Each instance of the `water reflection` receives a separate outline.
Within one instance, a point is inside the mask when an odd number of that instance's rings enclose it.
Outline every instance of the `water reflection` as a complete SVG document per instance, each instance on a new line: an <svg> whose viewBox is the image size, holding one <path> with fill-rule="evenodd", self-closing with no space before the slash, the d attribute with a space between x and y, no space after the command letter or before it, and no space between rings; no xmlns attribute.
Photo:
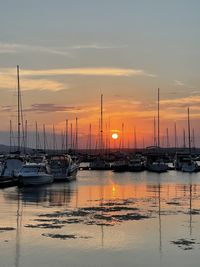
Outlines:
<svg viewBox="0 0 200 267"><path fill-rule="evenodd" d="M148 178L135 175L125 174L116 175L112 173L96 172L84 172L79 174L78 181L71 183L59 183L48 186L23 188L16 188L0 191L0 202L4 213L0 215L1 225L8 226L11 221L17 230L14 240L10 234L10 238L15 245L15 256L13 255L14 267L26 266L26 255L34 247L44 246L48 250L55 249L55 255L60 253L60 249L63 253L60 259L69 263L70 255L63 252L68 249L76 255L71 264L75 261L74 266L88 266L86 262L78 262L80 251L91 251L95 253L104 253L118 251L126 251L127 256L130 260L134 252L141 260L141 266L144 260L141 255L152 255L155 263L149 266L167 266L167 254L175 258L180 252L174 252L174 246L171 241L183 238L197 239L198 228L200 227L200 208L200 184L192 176L184 177L184 182L180 183L180 177L169 180L167 176ZM101 266L120 266L113 263L113 259L108 256L109 260ZM29 246L26 242L32 237L33 244ZM66 233L75 237L67 241ZM92 260L92 267L100 266ZM53 262L49 261L48 266L54 266ZM60 228L50 228L53 226L63 226ZM30 267L35 266L31 262ZM128 267L133 265L127 263ZM41 255L41 260L45 257ZM2 259L6 262L6 257Z"/></svg>
<svg viewBox="0 0 200 267"><path fill-rule="evenodd" d="M168 212L172 213L176 210L177 214L181 212L189 215L189 233L191 237L192 235L193 224L192 217L193 214L199 214L200 210L198 209L199 205L199 200L200 194L198 193L200 188L199 184L192 184L192 180L190 175L188 179L188 184L161 184L160 179L157 184L151 184L147 185L147 192L151 194L155 193L154 198L155 196L155 204L156 202L158 207L159 233L159 247L160 255L162 252L162 219L161 221L162 215L166 214L168 208ZM196 203L195 201L194 210L192 205L193 203L193 194L195 195ZM174 209L178 206L181 210ZM189 211L186 210L189 205ZM170 205L170 210L169 210L168 205ZM163 212L161 211L163 206Z"/></svg>
<svg viewBox="0 0 200 267"><path fill-rule="evenodd" d="M20 265L19 266L20 258L20 243L21 245L20 241L22 228L23 210L23 206L20 200L20 196L19 191L18 189L17 200L17 204L16 221L16 248L15 263L15 267L19 267Z"/></svg>
<svg viewBox="0 0 200 267"><path fill-rule="evenodd" d="M190 196L189 200L190 198L189 205L189 213L190 217L189 224L190 231L190 235L192 235L192 182L190 178L189 192Z"/></svg>
<svg viewBox="0 0 200 267"><path fill-rule="evenodd" d="M161 254L162 251L162 239L161 224L161 186L159 182L158 187L158 210L159 226L159 248Z"/></svg>
<svg viewBox="0 0 200 267"><path fill-rule="evenodd" d="M70 202L72 197L76 192L76 185L73 181L72 183L57 183L50 185L46 186L34 187L15 188L15 191L5 191L4 196L5 199L17 202L17 201L21 201L24 205L29 204L36 204L36 205L45 203L50 206L67 206Z"/></svg>

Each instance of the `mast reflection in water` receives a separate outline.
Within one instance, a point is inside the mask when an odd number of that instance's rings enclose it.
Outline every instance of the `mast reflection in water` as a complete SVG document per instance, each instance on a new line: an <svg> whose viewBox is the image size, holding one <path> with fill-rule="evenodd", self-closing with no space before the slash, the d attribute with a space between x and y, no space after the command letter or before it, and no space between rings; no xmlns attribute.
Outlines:
<svg viewBox="0 0 200 267"><path fill-rule="evenodd" d="M0 191L0 197L1 211L0 216L1 224L0 239L0 255L3 266L31 266L95 266L165 266L199 266L199 246L200 240L199 236L200 218L200 174L185 174L174 171L168 173L158 174L145 172L139 173L114 173L110 171L103 172L93 171L80 171L77 180L71 183L57 183L36 188L19 188L15 187L6 189Z"/></svg>

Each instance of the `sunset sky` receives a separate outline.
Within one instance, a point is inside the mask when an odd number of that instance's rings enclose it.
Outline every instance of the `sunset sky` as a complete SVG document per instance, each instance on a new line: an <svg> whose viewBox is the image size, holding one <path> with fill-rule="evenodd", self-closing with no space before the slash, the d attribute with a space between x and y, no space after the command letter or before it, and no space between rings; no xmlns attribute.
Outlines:
<svg viewBox="0 0 200 267"><path fill-rule="evenodd" d="M200 21L200 0L170 0L166 1L158 0L66 0L35 0L1 1L0 16L0 127L0 143L9 144L9 121L12 120L14 130L16 126L16 115L17 103L16 90L17 86L16 71L16 65L20 65L20 77L24 115L24 119L28 121L28 128L30 132L34 132L36 120L40 131L44 122L49 133L54 123L57 134L64 130L66 117L74 125L78 116L79 136L82 141L87 139L90 122L92 126L92 133L97 136L100 111L100 95L104 94L104 135L110 121L110 134L115 130L120 132L123 122L127 145L132 145L135 127L139 146L144 138L146 146L153 142L153 120L157 113L157 88L160 87L161 109L161 135L164 137L168 126L171 145L173 145L174 124L176 121L178 134L182 136L183 128L186 128L187 110L188 105L191 111L191 124L195 129L196 145L200 141L198 137L200 129L199 123L200 115L200 33L199 29Z"/></svg>

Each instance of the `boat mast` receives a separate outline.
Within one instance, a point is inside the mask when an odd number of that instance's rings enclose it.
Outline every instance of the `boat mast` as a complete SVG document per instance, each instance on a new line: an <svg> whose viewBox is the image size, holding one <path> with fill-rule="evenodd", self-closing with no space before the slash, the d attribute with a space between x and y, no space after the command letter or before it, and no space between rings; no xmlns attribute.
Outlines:
<svg viewBox="0 0 200 267"><path fill-rule="evenodd" d="M92 133L91 122L89 125L89 153L91 156L91 148L92 146L91 147L92 142L91 138L92 140Z"/></svg>
<svg viewBox="0 0 200 267"><path fill-rule="evenodd" d="M100 123L101 125L101 120L99 117L98 122L98 129L97 144L97 148L98 152L97 150L98 153L101 149L101 127Z"/></svg>
<svg viewBox="0 0 200 267"><path fill-rule="evenodd" d="M107 153L108 149L107 151L108 147L108 126L106 121L106 125L105 136L105 151L107 155Z"/></svg>
<svg viewBox="0 0 200 267"><path fill-rule="evenodd" d="M183 127L183 148L186 148L186 140L185 129Z"/></svg>
<svg viewBox="0 0 200 267"><path fill-rule="evenodd" d="M65 149L67 154L68 150L68 119L66 119L66 124L65 137L66 140L65 141L66 146Z"/></svg>
<svg viewBox="0 0 200 267"><path fill-rule="evenodd" d="M65 138L63 130L61 130L61 136L60 134L61 140L61 145L60 143L61 147L59 148L61 148L61 152L64 153L64 146Z"/></svg>
<svg viewBox="0 0 200 267"><path fill-rule="evenodd" d="M76 125L75 123L76 127L75 138L75 148L77 153L78 151L78 119L76 116Z"/></svg>
<svg viewBox="0 0 200 267"><path fill-rule="evenodd" d="M18 151L20 154L20 148L21 150L20 143L20 137L21 139L20 134L20 128L21 124L20 115L20 87L19 72L19 67L17 64L17 85L18 101Z"/></svg>
<svg viewBox="0 0 200 267"><path fill-rule="evenodd" d="M175 147L175 151L176 153L177 145L177 135L176 122L174 124L174 136L175 140L174 141Z"/></svg>
<svg viewBox="0 0 200 267"><path fill-rule="evenodd" d="M102 153L103 151L103 94L101 94L101 112L100 116L101 114L100 123L100 149Z"/></svg>
<svg viewBox="0 0 200 267"><path fill-rule="evenodd" d="M36 154L38 151L38 128L37 121L35 122L36 132Z"/></svg>
<svg viewBox="0 0 200 267"><path fill-rule="evenodd" d="M43 124L43 149L45 153L46 151L46 133L45 124Z"/></svg>
<svg viewBox="0 0 200 267"><path fill-rule="evenodd" d="M10 146L9 151L11 154L12 146L12 122L10 119Z"/></svg>
<svg viewBox="0 0 200 267"><path fill-rule="evenodd" d="M160 97L159 87L158 90L158 149L160 146L160 112L159 107L160 109L159 105Z"/></svg>
<svg viewBox="0 0 200 267"><path fill-rule="evenodd" d="M24 154L26 154L27 146L27 137L28 135L27 130L28 132L27 119L25 122L25 129L24 142Z"/></svg>
<svg viewBox="0 0 200 267"><path fill-rule="evenodd" d="M137 140L136 131L136 127L134 127L134 149L136 153L137 145Z"/></svg>
<svg viewBox="0 0 200 267"><path fill-rule="evenodd" d="M189 106L188 108L188 137L189 151L191 154L191 142L190 129L190 115Z"/></svg>
<svg viewBox="0 0 200 267"><path fill-rule="evenodd" d="M70 126L70 130L71 144L71 150L73 150L73 126L71 122Z"/></svg>
<svg viewBox="0 0 200 267"><path fill-rule="evenodd" d="M154 115L154 141L153 139L154 143L154 148L156 145L156 120Z"/></svg>
<svg viewBox="0 0 200 267"><path fill-rule="evenodd" d="M122 150L124 150L124 123L122 123L122 143L121 141Z"/></svg>
<svg viewBox="0 0 200 267"><path fill-rule="evenodd" d="M192 132L193 134L192 141L193 147L195 150L195 130L194 127Z"/></svg>
<svg viewBox="0 0 200 267"><path fill-rule="evenodd" d="M53 151L55 154L56 147L56 145L55 142L56 144L55 139L55 128L53 123Z"/></svg>
<svg viewBox="0 0 200 267"><path fill-rule="evenodd" d="M110 118L109 116L108 129L108 151L110 154L110 131L111 127Z"/></svg>
<svg viewBox="0 0 200 267"><path fill-rule="evenodd" d="M169 133L168 128L166 128L166 132L167 144L167 148L169 148Z"/></svg>

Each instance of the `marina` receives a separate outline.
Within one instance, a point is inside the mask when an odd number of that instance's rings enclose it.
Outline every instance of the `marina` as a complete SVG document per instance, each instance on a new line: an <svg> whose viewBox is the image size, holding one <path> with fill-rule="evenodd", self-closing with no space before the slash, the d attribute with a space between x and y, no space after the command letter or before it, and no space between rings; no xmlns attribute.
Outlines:
<svg viewBox="0 0 200 267"><path fill-rule="evenodd" d="M101 1L97 0L57 1L25 0L11 1L1 1L0 16L0 197L0 267L199 267L200 263L200 82L199 74L200 62L200 15L200 1L117 0Z"/></svg>

